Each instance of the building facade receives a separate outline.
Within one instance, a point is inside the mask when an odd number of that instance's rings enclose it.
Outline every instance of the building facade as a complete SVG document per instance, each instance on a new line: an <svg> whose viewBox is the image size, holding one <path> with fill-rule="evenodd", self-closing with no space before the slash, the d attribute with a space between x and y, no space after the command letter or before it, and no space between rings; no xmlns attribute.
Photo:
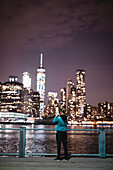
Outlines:
<svg viewBox="0 0 113 170"><path fill-rule="evenodd" d="M76 115L77 117L81 117L81 119L84 115L84 107L86 103L86 95L85 80L85 70L77 70L77 71L76 75L77 83L76 91L77 89L76 93L77 91L76 98Z"/></svg>
<svg viewBox="0 0 113 170"><path fill-rule="evenodd" d="M32 89L31 88L31 81L30 74L27 72L23 72L22 81L24 89L25 88L28 90Z"/></svg>
<svg viewBox="0 0 113 170"><path fill-rule="evenodd" d="M59 101L57 97L57 92L48 92L48 109L50 114L54 114L55 116L55 113L59 113Z"/></svg>
<svg viewBox="0 0 113 170"><path fill-rule="evenodd" d="M51 118L55 116L55 113L59 114L60 111L59 100L57 97L57 92L48 92L48 96L47 94L48 99L48 103L45 109L44 108L44 112L43 117L46 118Z"/></svg>
<svg viewBox="0 0 113 170"><path fill-rule="evenodd" d="M84 118L88 119L86 120L92 120L90 119L94 118L92 112L92 108L90 104L85 104L84 109Z"/></svg>
<svg viewBox="0 0 113 170"><path fill-rule="evenodd" d="M98 113L99 113L103 114L105 118L113 118L113 103L110 103L106 101L102 103L99 103L98 106Z"/></svg>
<svg viewBox="0 0 113 170"><path fill-rule="evenodd" d="M61 100L59 101L61 110L64 110L66 113L66 88L62 88L60 91Z"/></svg>
<svg viewBox="0 0 113 170"><path fill-rule="evenodd" d="M42 114L44 110L44 107L45 103L44 105L45 97L45 84L46 72L43 66L43 54L41 54L40 59L40 65L38 69L37 70L37 91L39 92L40 96L40 117L42 117Z"/></svg>
<svg viewBox="0 0 113 170"><path fill-rule="evenodd" d="M32 99L32 103L33 107L32 111L33 117L39 117L40 115L40 111L39 113L40 107L40 96L39 92L33 92Z"/></svg>
<svg viewBox="0 0 113 170"><path fill-rule="evenodd" d="M23 111L27 116L31 116L32 118L33 114L33 104L32 100L33 90L29 90L26 88L24 88L23 95L23 103L24 107L23 105Z"/></svg>
<svg viewBox="0 0 113 170"><path fill-rule="evenodd" d="M76 106L76 87L75 89L74 84L71 79L68 79L67 83L66 94L66 111L69 116L75 118Z"/></svg>
<svg viewBox="0 0 113 170"><path fill-rule="evenodd" d="M12 78L10 75L9 77L9 81L1 84L1 95L0 99L1 97L0 111L3 112L22 112L23 114L23 84L18 82L18 80L16 76L15 79L13 75Z"/></svg>

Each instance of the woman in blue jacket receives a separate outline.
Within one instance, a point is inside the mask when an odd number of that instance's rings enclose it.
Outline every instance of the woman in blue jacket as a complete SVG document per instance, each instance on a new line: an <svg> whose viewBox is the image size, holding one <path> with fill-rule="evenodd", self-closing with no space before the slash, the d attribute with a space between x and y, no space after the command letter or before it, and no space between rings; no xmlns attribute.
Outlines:
<svg viewBox="0 0 113 170"><path fill-rule="evenodd" d="M57 123L56 128L57 133L56 134L57 148L57 157L58 158L54 159L60 161L61 160L60 158L61 144L62 141L64 149L65 160L68 160L67 151L67 129L68 117L64 114L60 116L55 116L53 120L53 123Z"/></svg>

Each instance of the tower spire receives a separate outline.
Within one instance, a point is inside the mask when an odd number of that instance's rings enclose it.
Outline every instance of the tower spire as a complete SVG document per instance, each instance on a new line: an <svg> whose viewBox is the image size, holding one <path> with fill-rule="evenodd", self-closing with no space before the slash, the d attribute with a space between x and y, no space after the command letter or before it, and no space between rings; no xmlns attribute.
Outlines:
<svg viewBox="0 0 113 170"><path fill-rule="evenodd" d="M41 52L40 59L40 68L42 68L43 62L43 54Z"/></svg>
<svg viewBox="0 0 113 170"><path fill-rule="evenodd" d="M43 66L43 55L41 52L39 59L40 57L40 62L39 66L37 70L37 91L39 92L40 96L40 119L42 116L42 114L44 110L45 104L44 105L45 95L45 81L46 75L45 70Z"/></svg>

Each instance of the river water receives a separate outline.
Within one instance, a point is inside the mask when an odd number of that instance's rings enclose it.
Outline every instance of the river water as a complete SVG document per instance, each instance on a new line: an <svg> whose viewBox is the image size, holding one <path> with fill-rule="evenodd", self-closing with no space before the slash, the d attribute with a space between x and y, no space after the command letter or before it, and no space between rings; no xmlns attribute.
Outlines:
<svg viewBox="0 0 113 170"><path fill-rule="evenodd" d="M94 131L93 130L94 128L97 129L101 128L101 126L84 126L68 125L68 129L92 129L91 133L90 131L68 131L68 153L71 154L98 154L98 132ZM43 153L56 154L57 152L56 137L55 133L57 132L55 131L35 130L26 130L26 153ZM0 153L15 153L19 152L19 139L20 131L18 130L0 130ZM31 128L50 128L55 129L55 125L24 125L2 124L1 123L0 128L18 128L22 127ZM106 132L106 153L109 154L113 154L113 132ZM105 126L106 129L113 129L113 126Z"/></svg>

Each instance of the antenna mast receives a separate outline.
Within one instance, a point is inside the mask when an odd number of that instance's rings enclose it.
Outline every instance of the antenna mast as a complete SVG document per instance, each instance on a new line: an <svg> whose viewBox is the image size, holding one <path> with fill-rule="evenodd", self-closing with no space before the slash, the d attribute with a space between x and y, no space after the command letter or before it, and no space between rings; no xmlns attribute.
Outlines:
<svg viewBox="0 0 113 170"><path fill-rule="evenodd" d="M43 60L43 54L41 52L40 61L40 68L42 68Z"/></svg>

